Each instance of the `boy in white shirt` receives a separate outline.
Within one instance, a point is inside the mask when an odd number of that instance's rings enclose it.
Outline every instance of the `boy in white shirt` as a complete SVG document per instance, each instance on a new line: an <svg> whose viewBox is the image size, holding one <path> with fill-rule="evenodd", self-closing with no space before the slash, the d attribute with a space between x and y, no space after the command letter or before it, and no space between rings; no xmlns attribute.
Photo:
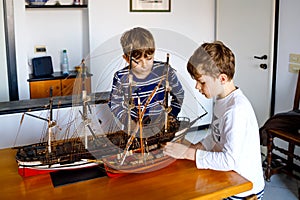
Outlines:
<svg viewBox="0 0 300 200"><path fill-rule="evenodd" d="M191 76L196 82L195 88L201 93L208 98L214 98L214 102L213 117L211 127L212 132L205 138L197 144L188 146L183 144L168 142L164 150L164 153L177 159L187 159L195 161L198 169L209 169L226 171L233 170L249 180L253 183L253 189L249 191L226 198L229 199L241 199L255 193L258 199L262 199L264 191L264 181L261 160L259 133L256 117L252 107L250 103L239 88L235 86L233 79L235 68L235 57L231 50L218 40L212 43L204 43L198 48L190 58L187 65L187 69Z"/></svg>

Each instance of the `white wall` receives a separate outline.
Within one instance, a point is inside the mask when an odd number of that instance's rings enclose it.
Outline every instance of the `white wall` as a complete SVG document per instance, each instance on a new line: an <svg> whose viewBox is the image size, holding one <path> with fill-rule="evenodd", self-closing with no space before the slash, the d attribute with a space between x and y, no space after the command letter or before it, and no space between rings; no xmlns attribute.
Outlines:
<svg viewBox="0 0 300 200"><path fill-rule="evenodd" d="M47 126L48 122L28 115L23 115L23 113L12 114L0 115L0 133L1 137L0 144L0 149L14 147L36 143L42 141L43 138L47 138ZM75 130L76 130L80 133L76 133L83 137L83 128L87 128L82 121L82 117L78 110L82 110L82 107L71 107L67 108L53 109L53 120L57 123L53 131L56 139L66 138L67 135L72 136L76 135ZM114 130L110 129L113 125L115 125L109 108L107 104L99 104L97 105L91 105L90 107L94 114L90 117L91 121L90 125L94 131L98 134L108 133L108 130L112 131ZM46 119L49 119L49 110L38 111L30 112L30 114ZM100 126L98 119L102 120L102 124L109 124L112 126ZM89 134L91 133L87 130L85 131Z"/></svg>
<svg viewBox="0 0 300 200"><path fill-rule="evenodd" d="M25 2L15 0L14 5L16 40L17 71L18 75L19 95L20 99L29 99L29 93L28 74L31 73L30 59L35 56L41 56L34 54L34 45L46 45L47 49L47 54L52 56L54 68L54 71L60 71L60 51L65 48L69 51L70 66L72 67L80 64L81 59L87 56L105 42L114 36L116 37L115 44L119 46L119 35L126 30L135 26L142 26L151 29L157 29L169 31L175 35L173 40L168 40L163 48L174 49L175 46L180 50L185 48L186 57L192 53L196 46L204 41L209 41L213 40L214 34L214 1L208 0L190 0L188 4L183 0L171 1L171 12L163 13L152 12L148 13L133 13L129 12L129 1L125 0L97 1L90 1L87 9L25 9ZM178 38L183 37L194 42L195 46L189 46L189 50L186 49L185 44L179 43ZM97 80L93 77L98 77L104 71L92 71L93 75L92 82L92 88L95 87ZM155 39L163 41L167 36ZM49 2L53 4L53 0Z"/></svg>
<svg viewBox="0 0 300 200"><path fill-rule="evenodd" d="M171 66L177 70L182 82L184 82L186 87L184 87L185 91L191 90L185 94L186 101L192 99L195 95L199 102L204 105L207 110L211 111L212 106L211 100L207 100L194 89L195 84L187 72L186 65L188 59L196 48L205 41L212 41L214 38L214 1L208 0L189 0L188 4L185 0L171 1L171 12L162 13L156 12L129 12L129 1L125 0L111 0L104 3L101 1L90 1L89 6L89 11L90 55L91 60L88 64L93 75L92 82L92 89L94 92L104 90L110 90L113 74L118 69L124 67L124 62L122 62L122 51L119 43L121 34L126 31L134 27L140 26L148 29L153 33L156 44L156 52L155 59L162 60L166 60L166 53L171 53L170 60ZM206 124L210 123L211 117L211 112L208 113L210 114L199 123ZM194 102L195 113L200 113L201 109L197 103ZM194 120L195 115L189 117Z"/></svg>
<svg viewBox="0 0 300 200"><path fill-rule="evenodd" d="M84 8L82 9L78 8L72 9L61 8L41 9L25 9L25 0L14 0L15 29L16 51L19 94L20 99L30 99L29 91L28 74L32 73L30 62L32 57L45 55L43 54L34 54L34 46L39 45L45 45L47 49L47 55L52 56L52 59L54 71L60 71L60 54L63 49L67 49L69 57L70 69L80 64L82 58L88 54L89 45L88 40L88 9ZM71 2L73 1L61 0L60 2ZM55 2L52 0L49 3Z"/></svg>
<svg viewBox="0 0 300 200"><path fill-rule="evenodd" d="M14 0L15 27L16 35L16 49L19 95L20 99L29 99L29 94L28 75L31 71L28 61L34 56L34 45L46 45L48 53L53 59L54 71L60 71L60 63L59 53L63 48L67 48L69 52L70 66L74 66L79 64L82 58L86 56L93 51L103 43L114 36L118 37L124 31L135 26L143 26L149 28L156 28L168 30L186 36L197 43L212 40L214 32L214 1L208 0L189 0L188 4L185 0L171 1L171 13L129 13L129 0L122 0L98 1L94 0L89 2L89 9L25 9L25 1ZM300 31L299 26L296 26L294 20L299 18L298 8L300 3L298 0L290 0L288 1L280 1L279 47L277 64L278 68L277 73L275 113L288 110L292 108L296 78L296 74L288 73L288 61L290 53L300 53L298 36ZM1 91L0 99L6 101L8 91L6 84L1 84ZM0 55L5 58L4 48L1 48ZM6 74L6 67L0 70ZM1 59L4 63L1 67L6 65L5 59ZM1 80L8 79L5 75ZM175 44L179 41L169 41ZM3 36L0 40L3 44Z"/></svg>
<svg viewBox="0 0 300 200"><path fill-rule="evenodd" d="M25 117L23 122L24 126L20 126L20 124L23 113L15 113L17 114L12 114L0 115L0 124L2 128L1 127L0 134L1 134L0 149L5 148L9 148L20 145L30 144L38 142L41 138L41 134L44 129L43 127L45 127L45 122L32 117L26 116ZM46 112L34 112L31 114L35 114L38 116L44 117ZM19 131L20 128L20 133Z"/></svg>
<svg viewBox="0 0 300 200"><path fill-rule="evenodd" d="M188 2L185 0L171 0L171 12L164 13L152 12L144 13L146 12L129 12L129 0L111 0L104 3L101 1L91 1L89 4L90 39L91 43L91 50L93 50L105 41L116 35L118 35L131 28L137 26L141 26L149 28L157 28L171 30L183 34L188 37L199 43L212 40L214 35L214 1L208 0L189 0Z"/></svg>
<svg viewBox="0 0 300 200"><path fill-rule="evenodd" d="M300 18L300 14L297 8L300 7L300 0L291 0L287 1L281 0L279 12L280 12L279 21L279 39L278 48L277 71L276 91L275 104L275 113L288 111L292 109L295 92L297 78L297 74L291 73L289 71L289 54L291 53L300 54L300 42L299 38L300 32L300 27L298 21L296 20Z"/></svg>
<svg viewBox="0 0 300 200"><path fill-rule="evenodd" d="M184 0L180 0L172 1L172 11L169 13L129 13L129 0L115 0L105 1L91 0L88 9L25 9L24 1L15 0L14 3L16 41L16 50L19 92L20 99L29 99L29 94L28 75L31 71L28 61L33 55L34 45L46 45L48 55L52 56L55 71L59 71L59 51L64 48L68 48L71 67L79 64L82 58L89 55L89 44L91 48L90 52L94 52L104 44L108 44L108 48L116 47L120 49L119 42L119 36L126 30L135 26L142 26L150 29L154 33L158 48L168 49L173 51L175 57L171 57L171 64L175 66L179 63L185 64L186 59L199 44L205 41L212 41L214 37L214 1L208 0L189 0L189 4ZM0 148L4 148L13 146L18 130L21 114L0 115L1 139ZM23 144L36 142L40 135L40 124L34 120L26 120L27 123L22 132L23 136L18 137L19 144ZM99 65L100 70L92 71L93 75L92 79L96 79L104 73ZM211 101L199 97L209 112L211 108ZM211 114L201 121L201 124L206 124L210 122ZM194 91L194 82L190 88ZM165 54L163 54L161 59L165 59ZM107 80L111 81L110 76Z"/></svg>

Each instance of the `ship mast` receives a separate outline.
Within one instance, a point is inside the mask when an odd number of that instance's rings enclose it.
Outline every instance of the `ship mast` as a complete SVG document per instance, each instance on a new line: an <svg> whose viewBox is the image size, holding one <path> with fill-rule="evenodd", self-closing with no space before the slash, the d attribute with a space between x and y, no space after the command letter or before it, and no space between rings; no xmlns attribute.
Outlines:
<svg viewBox="0 0 300 200"><path fill-rule="evenodd" d="M143 135L143 121L142 123L143 119L142 121L143 118L141 110L141 106L140 97L138 97L138 109L139 121L138 119L139 124L138 124L140 132L140 144L142 156L144 156L144 150Z"/></svg>
<svg viewBox="0 0 300 200"><path fill-rule="evenodd" d="M129 65L128 69L129 73L128 78L128 104L127 121L128 119L127 126L127 133L130 134L130 138L129 138L122 156L121 160L121 164L122 166L124 162L128 151L135 137L136 132L137 133L139 126L136 126L132 133L131 132L131 111L133 107L134 109L134 102L132 96L132 86L134 85L132 71L131 72L132 66L132 60L133 62L132 55L133 48L132 43L130 47L129 60Z"/></svg>
<svg viewBox="0 0 300 200"><path fill-rule="evenodd" d="M168 115L171 110L170 104L171 102L171 98L170 94L171 88L169 84L168 76L169 74L169 66L170 68L169 61L169 54L167 54L167 58L165 66L167 67L166 78L165 84L166 82L165 91L165 100L164 104L165 112L165 133L167 133L168 129Z"/></svg>
<svg viewBox="0 0 300 200"><path fill-rule="evenodd" d="M54 127L56 123L54 122L53 121L53 90L51 85L50 89L50 93L49 108L50 114L48 122L48 151L50 154L52 150L51 149L52 138L53 132L53 127Z"/></svg>
<svg viewBox="0 0 300 200"><path fill-rule="evenodd" d="M138 96L138 124L136 125L134 130L132 132L128 127L128 133L131 133L124 150L121 159L120 165L123 165L124 162L130 147L138 131L140 130L140 142L142 155L144 156L144 144L142 140L143 134L142 136L142 131L143 127L142 120L146 111L146 109L148 105L151 101L155 95L157 91L161 85L164 78L162 77L160 81L154 89L146 101L142 109L141 108L140 98ZM134 106L132 96L132 80L130 80L130 76L129 78L129 95L128 114L128 126L132 125L131 124L131 117L130 112L131 110ZM130 55L130 64L129 69L131 69L132 59ZM131 75L131 79L132 79L132 75L130 72L129 76ZM167 58L167 66L168 64L168 56ZM167 112L167 116L169 111L165 111Z"/></svg>
<svg viewBox="0 0 300 200"><path fill-rule="evenodd" d="M89 131L90 132L97 143L101 144L96 135L90 124L91 120L91 119L88 118L88 110L90 113L92 112L90 106L88 102L92 99L87 95L86 83L87 79L87 68L85 64L85 60L83 58L81 65L81 69L79 79L81 83L81 90L82 90L81 94L82 108L82 112L80 109L79 112L80 113L85 127L87 127ZM84 141L84 145L87 150L88 148L88 131L86 131L86 128L84 128L83 131Z"/></svg>
<svg viewBox="0 0 300 200"><path fill-rule="evenodd" d="M82 61L81 74L81 75L80 79L82 83L81 82L82 90L82 102L83 106L82 107L82 119L83 117L84 126L87 127L89 125L87 112L88 108L88 99L86 87L86 76L87 76L86 72L86 68L84 58ZM86 130L84 127L84 135L85 147L87 150L88 146L88 135Z"/></svg>
<svg viewBox="0 0 300 200"><path fill-rule="evenodd" d="M42 120L47 121L48 125L47 129L48 133L47 145L48 149L48 153L51 153L52 151L51 146L52 146L51 142L52 144L53 127L56 126L56 122L57 121L53 120L53 90L52 85L49 90L49 97L50 95L49 104L49 116L48 118L44 118L39 116L34 115L30 113L25 112L24 115L26 115Z"/></svg>
<svg viewBox="0 0 300 200"><path fill-rule="evenodd" d="M134 102L132 96L132 87L134 84L133 79L133 75L131 69L132 71L132 60L133 62L132 55L133 47L131 44L130 48L129 61L129 68L128 85L128 114L128 122L127 129L129 134L131 131L131 111L133 107L134 109Z"/></svg>

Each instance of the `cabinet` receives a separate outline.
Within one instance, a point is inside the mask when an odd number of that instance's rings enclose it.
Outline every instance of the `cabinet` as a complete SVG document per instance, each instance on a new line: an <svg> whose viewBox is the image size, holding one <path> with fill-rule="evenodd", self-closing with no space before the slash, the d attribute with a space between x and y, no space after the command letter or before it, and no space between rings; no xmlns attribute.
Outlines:
<svg viewBox="0 0 300 200"><path fill-rule="evenodd" d="M63 96L72 95L74 86L75 80L74 78L70 78L68 79L62 79L61 82L61 96Z"/></svg>
<svg viewBox="0 0 300 200"><path fill-rule="evenodd" d="M42 98L49 97L50 95L50 89L52 86L53 92L53 96L61 96L61 80L40 80L42 81L38 81L30 82L30 97L31 99L38 98Z"/></svg>
<svg viewBox="0 0 300 200"><path fill-rule="evenodd" d="M46 98L50 96L50 89L52 86L52 95L55 96L66 96L74 94L73 93L73 89L75 88L77 90L81 90L82 86L82 82L81 78L76 78L77 73L76 72L72 72L67 76L64 75L60 72L54 72L51 76L47 77L33 77L31 74L29 79L28 80L30 88L30 97L31 99L42 98ZM88 76L86 80L86 87L87 93L91 93L91 75L88 75Z"/></svg>

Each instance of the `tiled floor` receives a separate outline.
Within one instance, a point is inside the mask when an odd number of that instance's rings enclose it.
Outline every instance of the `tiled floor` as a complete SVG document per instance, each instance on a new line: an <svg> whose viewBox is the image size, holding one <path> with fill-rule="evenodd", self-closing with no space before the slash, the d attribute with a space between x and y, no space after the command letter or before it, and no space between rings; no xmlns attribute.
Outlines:
<svg viewBox="0 0 300 200"><path fill-rule="evenodd" d="M298 189L300 186L300 181L299 181L284 174L276 174L271 176L271 181L266 183L265 187L265 191L263 200L298 200Z"/></svg>
<svg viewBox="0 0 300 200"><path fill-rule="evenodd" d="M300 198L298 198L298 188L300 188L300 181L285 174L283 173L279 173L281 174L275 174L271 176L271 178L270 182L265 181L265 191L263 200L300 200ZM261 145L262 158L262 162L265 161L265 156L267 153L267 148L262 146ZM265 165L266 164L262 165L265 166Z"/></svg>

